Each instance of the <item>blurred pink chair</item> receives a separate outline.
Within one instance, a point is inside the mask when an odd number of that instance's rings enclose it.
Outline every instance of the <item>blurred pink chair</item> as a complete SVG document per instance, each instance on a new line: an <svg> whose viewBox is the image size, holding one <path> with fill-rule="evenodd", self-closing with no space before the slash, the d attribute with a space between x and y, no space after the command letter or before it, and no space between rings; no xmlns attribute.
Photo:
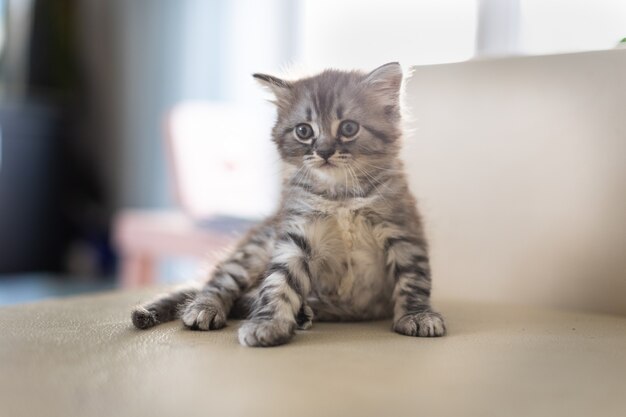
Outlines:
<svg viewBox="0 0 626 417"><path fill-rule="evenodd" d="M233 244L236 238L233 234L202 228L191 218L183 212L177 211L159 211L125 210L116 216L114 227L115 231L115 241L121 258L120 281L120 286L127 288L149 285L155 281L158 262L162 259L177 257L211 261L210 254Z"/></svg>
<svg viewBox="0 0 626 417"><path fill-rule="evenodd" d="M114 238L121 260L119 283L121 287L135 287L148 285L155 281L158 262L163 259L178 257L212 262L210 255L229 247L236 241L237 235L232 229L241 229L241 225L221 227L206 227L207 221L223 214L244 219L258 218L271 211L278 192L278 184L274 182L277 158L268 139L258 137L269 132L272 114L263 112L247 112L243 108L206 103L185 103L173 108L166 120L165 146L176 200L180 209L167 211L145 210L123 210L116 217L114 223ZM252 135L250 130L258 134Z"/></svg>

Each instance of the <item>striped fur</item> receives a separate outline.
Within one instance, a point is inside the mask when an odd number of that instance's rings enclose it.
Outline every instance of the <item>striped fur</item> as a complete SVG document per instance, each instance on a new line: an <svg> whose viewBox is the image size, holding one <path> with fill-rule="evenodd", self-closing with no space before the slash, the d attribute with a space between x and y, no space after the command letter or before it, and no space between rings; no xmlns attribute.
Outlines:
<svg viewBox="0 0 626 417"><path fill-rule="evenodd" d="M132 316L135 327L144 328L178 317L191 329L212 330L225 326L228 317L248 319L239 330L239 342L248 346L273 346L288 342L298 329L308 329L314 320L345 321L393 318L393 329L399 333L412 336L442 336L445 332L444 320L430 307L431 279L427 246L415 200L409 191L402 162L398 158L401 136L399 97L402 75L399 64L391 63L368 73L328 70L316 76L295 81L288 81L256 73L256 78L273 92L279 114L272 135L284 162L283 189L280 207L274 215L244 238L232 255L220 263L204 287L171 293L134 310ZM342 132L353 133L342 129L342 121L355 121L359 127L357 133L347 138ZM299 137L296 127L303 123L309 126L299 132L310 136Z"/></svg>

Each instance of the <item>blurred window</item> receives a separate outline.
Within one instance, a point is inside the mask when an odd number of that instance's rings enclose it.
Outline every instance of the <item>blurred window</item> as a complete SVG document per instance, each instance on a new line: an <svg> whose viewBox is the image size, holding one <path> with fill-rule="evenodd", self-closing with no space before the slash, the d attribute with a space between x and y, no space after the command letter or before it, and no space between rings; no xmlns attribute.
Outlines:
<svg viewBox="0 0 626 417"><path fill-rule="evenodd" d="M521 0L521 41L522 51L527 54L540 54L557 53L607 49L613 48L622 38L626 37L626 0Z"/></svg>
<svg viewBox="0 0 626 417"><path fill-rule="evenodd" d="M385 62L398 60L408 65L432 64L463 61L473 57L548 54L613 48L626 34L626 0L418 0L414 1L396 0L369 2L358 0L305 0L300 10L301 22L300 28L301 44L298 58L306 67L319 68L330 66L343 67L372 68Z"/></svg>
<svg viewBox="0 0 626 417"><path fill-rule="evenodd" d="M415 1L393 0L370 2L359 0L305 0L301 12L302 47L298 59L308 67L320 68L329 66L351 68L372 68L389 61L399 61L408 64L424 64L461 61L474 56L477 7L474 0L419 0Z"/></svg>

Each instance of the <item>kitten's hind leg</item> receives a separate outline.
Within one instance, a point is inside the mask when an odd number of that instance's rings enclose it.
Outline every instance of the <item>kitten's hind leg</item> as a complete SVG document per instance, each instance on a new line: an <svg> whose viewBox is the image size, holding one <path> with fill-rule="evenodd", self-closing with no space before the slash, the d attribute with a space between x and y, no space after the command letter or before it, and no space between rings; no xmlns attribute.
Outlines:
<svg viewBox="0 0 626 417"><path fill-rule="evenodd" d="M181 317L184 325L193 330L216 330L222 328L226 325L226 321L231 305L224 297L211 291L212 287L208 285L194 298L187 303L181 310Z"/></svg>
<svg viewBox="0 0 626 417"><path fill-rule="evenodd" d="M269 249L272 245L274 232L270 225L264 225L252 231L239 245L232 255L216 267L209 280L193 299L189 300L181 311L181 317L183 322L188 328L196 330L215 330L224 327L231 310L238 300L258 282L269 261L270 254Z"/></svg>
<svg viewBox="0 0 626 417"><path fill-rule="evenodd" d="M178 311L180 307L190 300L195 297L198 292L198 288L186 288L166 294L160 296L148 303L135 307L131 313L131 318L135 327L139 329L147 329L161 323L173 320L178 317Z"/></svg>

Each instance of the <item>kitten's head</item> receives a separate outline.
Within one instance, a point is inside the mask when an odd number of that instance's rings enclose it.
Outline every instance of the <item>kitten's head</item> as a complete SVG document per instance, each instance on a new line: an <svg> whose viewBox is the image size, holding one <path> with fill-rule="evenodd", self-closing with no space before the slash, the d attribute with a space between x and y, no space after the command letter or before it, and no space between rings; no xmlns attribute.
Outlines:
<svg viewBox="0 0 626 417"><path fill-rule="evenodd" d="M292 166L312 172L315 176L342 181L348 174L361 176L388 165L398 155L401 132L399 98L403 71L398 63L389 63L369 72L327 70L315 76L289 82L266 74L253 74L256 79L271 90L275 97L278 115L273 131L273 138L284 161Z"/></svg>

